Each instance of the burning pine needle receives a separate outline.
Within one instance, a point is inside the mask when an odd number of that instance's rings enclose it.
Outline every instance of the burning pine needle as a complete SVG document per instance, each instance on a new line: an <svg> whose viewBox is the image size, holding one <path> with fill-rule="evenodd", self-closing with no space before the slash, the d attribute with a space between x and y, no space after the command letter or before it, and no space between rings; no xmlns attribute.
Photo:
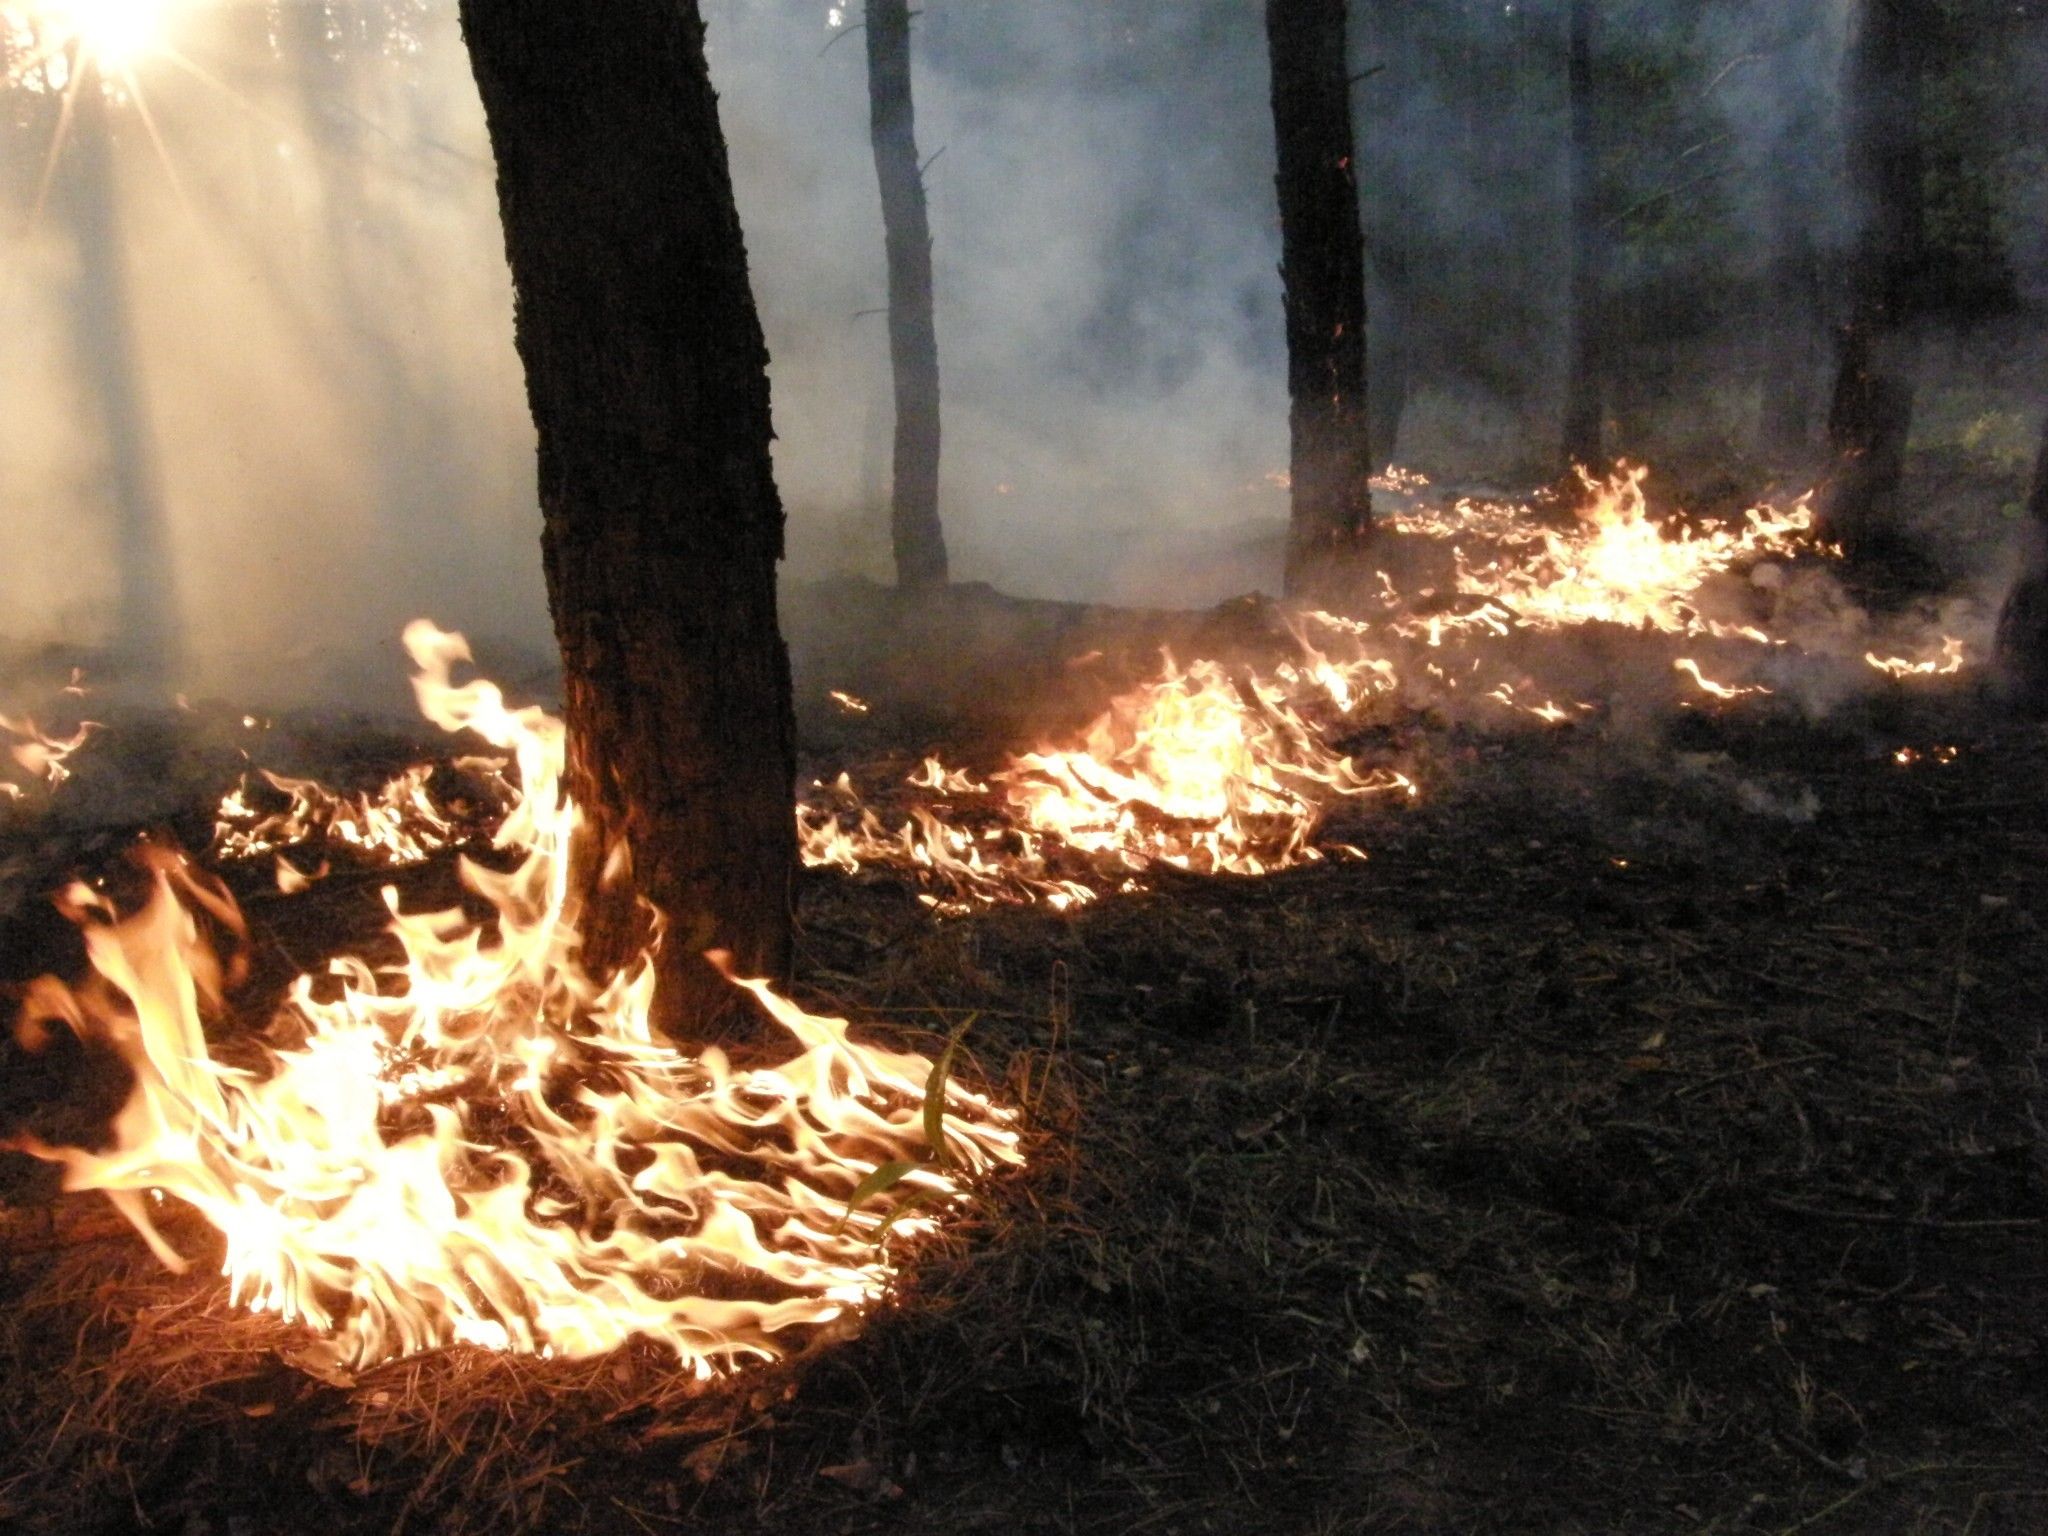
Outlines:
<svg viewBox="0 0 2048 1536"><path fill-rule="evenodd" d="M301 976L274 1024L267 1068L253 1072L216 1060L202 1027L233 973L210 936L242 934L242 919L226 889L175 853L149 855L149 899L132 912L79 882L61 900L85 937L93 975L78 987L39 981L24 1017L112 1047L136 1079L104 1151L25 1140L24 1149L63 1165L67 1189L104 1191L169 1267L187 1264L151 1221L149 1199L167 1197L196 1209L221 1235L233 1301L317 1329L339 1365L356 1366L452 1343L559 1356L597 1355L638 1336L658 1340L700 1377L784 1353L784 1335L830 1322L879 1298L895 1270L893 1242L939 1225L976 1173L1021 1159L1011 1114L915 1055L854 1040L845 1020L810 1015L757 981L736 980L774 1024L785 1053L777 1064L742 1065L717 1048L682 1051L652 1033L650 953L606 981L580 969L567 852L581 815L562 790L564 728L538 708L511 709L491 683L451 681L464 642L421 622L406 632L422 711L448 731L473 730L517 760L519 788L494 841L518 863L502 873L465 860L464 883L497 912L488 929L455 912L406 914L386 892L402 963L384 968L343 955L323 981ZM871 1188L878 1168L909 1165L885 1190Z"/></svg>

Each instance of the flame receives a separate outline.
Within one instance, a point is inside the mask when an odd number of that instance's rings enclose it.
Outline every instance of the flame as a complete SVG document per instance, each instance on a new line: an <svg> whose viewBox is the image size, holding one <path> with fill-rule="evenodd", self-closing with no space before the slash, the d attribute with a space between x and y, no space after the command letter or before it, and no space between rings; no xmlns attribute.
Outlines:
<svg viewBox="0 0 2048 1536"><path fill-rule="evenodd" d="M1271 674L1236 673L1211 660L1182 666L1167 657L1159 676L1115 699L1071 745L1016 754L985 783L928 757L907 783L931 792L940 804L918 806L891 832L843 776L798 810L800 842L805 863L853 871L880 864L931 876L950 889L928 903L950 912L1006 901L1038 901L1062 910L1090 901L1104 888L1129 890L1160 865L1192 872L1260 875L1322 858L1312 839L1330 802L1342 797L1418 792L1409 776L1388 768L1364 769L1328 745L1307 712L1318 699L1346 712L1377 673L1373 662L1346 671L1319 655ZM981 799L979 825L959 802Z"/></svg>
<svg viewBox="0 0 2048 1536"><path fill-rule="evenodd" d="M1868 666L1895 679L1941 675L1953 675L1961 671L1968 659L1964 642L1957 637L1943 636L1939 655L1917 659L1900 657L1880 657L1873 652L1866 652L1864 659Z"/></svg>
<svg viewBox="0 0 2048 1536"><path fill-rule="evenodd" d="M395 866L420 862L443 850L469 840L474 830L435 802L427 787L436 770L432 764L417 764L403 770L373 793L344 794L308 778L294 778L259 769L257 777L286 802L280 809L266 811L251 797L258 794L247 774L223 797L216 810L213 853L226 861L253 858L318 839L340 845L374 862ZM470 757L456 760L453 766L476 777L489 800L502 807L517 797L504 777L506 760Z"/></svg>
<svg viewBox="0 0 2048 1536"><path fill-rule="evenodd" d="M118 1050L136 1079L105 1152L24 1142L25 1149L64 1165L67 1189L105 1191L169 1266L185 1262L150 1222L145 1194L167 1195L196 1209L222 1237L232 1300L318 1329L339 1361L356 1365L457 1342L497 1349L583 1357L641 1335L662 1342L700 1377L782 1353L781 1334L831 1321L878 1298L895 1270L891 1238L931 1230L977 1171L1020 1160L1009 1113L951 1080L923 1056L854 1041L846 1020L809 1015L756 981L739 980L778 1030L787 1055L776 1065L739 1065L716 1047L684 1053L652 1034L650 955L604 983L580 970L566 854L580 814L563 792L564 727L537 708L511 709L491 683L450 681L463 641L417 622L406 632L422 712L448 731L473 730L517 760L519 789L494 840L517 864L504 872L463 861L463 881L498 914L487 930L455 911L409 915L385 892L403 962L383 969L350 955L292 986L261 1071L216 1060L201 1023L229 978L206 933L243 931L226 888L169 852L150 855L150 899L131 913L80 883L61 902L84 933L94 975L74 990L46 977L33 988L21 1030L55 1019Z"/></svg>
<svg viewBox="0 0 2048 1536"><path fill-rule="evenodd" d="M1782 510L1762 505L1748 510L1739 526L1717 523L1672 532L1649 516L1643 467L1624 466L1606 481L1585 480L1593 499L1568 531L1540 530L1537 548L1515 560L1473 565L1462 549L1456 550L1458 591L1499 603L1531 627L1550 629L1599 621L1679 635L1712 635L1770 642L1760 629L1714 622L1700 613L1693 601L1707 581L1746 560L1792 553L1811 544L1813 518L1807 497Z"/></svg>
<svg viewBox="0 0 2048 1536"><path fill-rule="evenodd" d="M0 741L4 741L8 758L32 778L42 781L52 791L72 776L67 760L82 747L101 726L96 721L82 721L68 734L52 734L29 716L13 717L0 712ZM22 787L0 779L0 794L10 799L21 799Z"/></svg>
<svg viewBox="0 0 2048 1536"><path fill-rule="evenodd" d="M1687 674L1701 691L1717 699L1730 700L1753 696L1769 695L1774 690L1762 685L1725 684L1706 677L1697 662L1691 658L1680 658L1674 662L1674 669Z"/></svg>

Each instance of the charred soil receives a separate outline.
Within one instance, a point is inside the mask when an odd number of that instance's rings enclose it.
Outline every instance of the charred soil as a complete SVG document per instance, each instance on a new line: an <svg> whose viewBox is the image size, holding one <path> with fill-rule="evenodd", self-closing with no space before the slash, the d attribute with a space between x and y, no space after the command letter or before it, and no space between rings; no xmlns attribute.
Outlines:
<svg viewBox="0 0 2048 1536"><path fill-rule="evenodd" d="M700 1386L650 1348L574 1364L450 1349L349 1376L298 1367L295 1329L231 1310L199 1225L168 1219L195 1272L172 1277L98 1198L52 1200L10 1163L0 1213L0 1529L28 1532L547 1531L1631 1532L2036 1531L2048 1525L2047 967L2048 733L1985 719L1968 698L1901 695L1844 723L1690 716L1652 740L1567 729L1492 738L1431 728L1421 801L1346 812L1327 832L1371 852L1258 880L1176 877L1068 915L1013 909L939 922L891 878L805 877L796 996L890 1032L968 1030L973 1066L1028 1114L1031 1166L985 1186L973 1214L917 1253L890 1305L783 1364ZM378 875L336 875L301 896L259 901L254 870L238 877L257 937L252 993L379 927ZM103 1114L89 1063L45 1061L31 1093L20 1053L7 1060L13 1112ZM68 959L25 915L9 934L9 977ZM454 895L448 856L396 878L410 906ZM893 740L885 709L862 749L907 760L932 742Z"/></svg>

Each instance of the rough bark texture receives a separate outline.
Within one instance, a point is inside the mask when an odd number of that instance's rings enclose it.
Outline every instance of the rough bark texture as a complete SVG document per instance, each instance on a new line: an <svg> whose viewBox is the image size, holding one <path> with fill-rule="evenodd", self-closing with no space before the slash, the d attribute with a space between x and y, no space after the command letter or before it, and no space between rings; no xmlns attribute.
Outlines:
<svg viewBox="0 0 2048 1536"><path fill-rule="evenodd" d="M1849 272L1849 313L1839 337L1838 372L1829 418L1830 484L1819 505L1823 535L1841 544L1850 562L1865 568L1886 562L1898 549L1898 500L1914 404L1916 362L1915 301L1924 244L1920 105L1923 58L1933 24L1929 0L1862 0L1843 89L1847 172L1858 228Z"/></svg>
<svg viewBox="0 0 2048 1536"><path fill-rule="evenodd" d="M891 532L899 586L915 589L944 584L948 565L938 503L940 452L940 385L935 325L931 234L914 129L908 0L867 0L866 23L872 145L881 197L888 275L888 321L895 404L894 465Z"/></svg>
<svg viewBox="0 0 2048 1536"><path fill-rule="evenodd" d="M1365 136L1373 152L1360 158L1377 171L1366 190L1363 217L1371 231L1368 243L1369 264L1376 287L1371 299L1369 445L1377 465L1397 459L1400 427L1407 402L1413 341L1410 233L1417 215L1404 183L1415 157L1411 151L1404 104L1417 88L1412 0L1378 0L1372 12L1377 56L1367 69L1382 71L1363 86L1386 105Z"/></svg>
<svg viewBox="0 0 2048 1536"><path fill-rule="evenodd" d="M667 917L656 1008L669 1029L705 1027L732 999L701 958L706 948L730 949L743 973L778 975L786 969L794 856L794 738L788 662L776 619L776 565L782 553L783 514L771 474L767 354L757 318L695 0L462 0L459 12L489 125L515 294L517 339L538 434L544 565L565 670L570 790L590 819L575 878L586 897L586 954L597 968L616 964L639 938L633 889ZM608 855L622 842L631 854L631 882L602 879Z"/></svg>
<svg viewBox="0 0 2048 1536"><path fill-rule="evenodd" d="M1593 56L1593 0L1571 0L1568 23L1567 74L1569 120L1570 242L1569 339L1562 450L1566 474L1579 467L1597 473L1606 468L1603 422L1605 408L1602 345L1605 236L1599 221L1597 186L1598 157Z"/></svg>
<svg viewBox="0 0 2048 1536"><path fill-rule="evenodd" d="M1343 0L1268 0L1266 15L1271 59L1289 368L1292 507L1285 590L1299 595L1335 578L1371 535L1371 457L1366 379L1365 257L1356 183Z"/></svg>
<svg viewBox="0 0 2048 1536"><path fill-rule="evenodd" d="M2042 440L2027 509L2028 521L2024 561L2020 577L2004 602L1997 625L1994 670L1997 686L2009 701L2034 712L2048 711L2048 420L2044 420Z"/></svg>

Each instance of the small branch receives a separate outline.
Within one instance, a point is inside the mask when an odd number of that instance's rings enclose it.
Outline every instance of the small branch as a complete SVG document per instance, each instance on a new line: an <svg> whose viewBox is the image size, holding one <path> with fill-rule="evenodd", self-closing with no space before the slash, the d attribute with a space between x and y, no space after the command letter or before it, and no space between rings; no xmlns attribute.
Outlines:
<svg viewBox="0 0 2048 1536"><path fill-rule="evenodd" d="M1976 1231L2028 1229L2042 1226L2044 1217L1948 1219L1822 1208L1785 1200L1773 1199L1766 1202L1771 1208L1790 1214L1816 1219L1866 1225L1906 1227L1918 1230L1941 1231Z"/></svg>

